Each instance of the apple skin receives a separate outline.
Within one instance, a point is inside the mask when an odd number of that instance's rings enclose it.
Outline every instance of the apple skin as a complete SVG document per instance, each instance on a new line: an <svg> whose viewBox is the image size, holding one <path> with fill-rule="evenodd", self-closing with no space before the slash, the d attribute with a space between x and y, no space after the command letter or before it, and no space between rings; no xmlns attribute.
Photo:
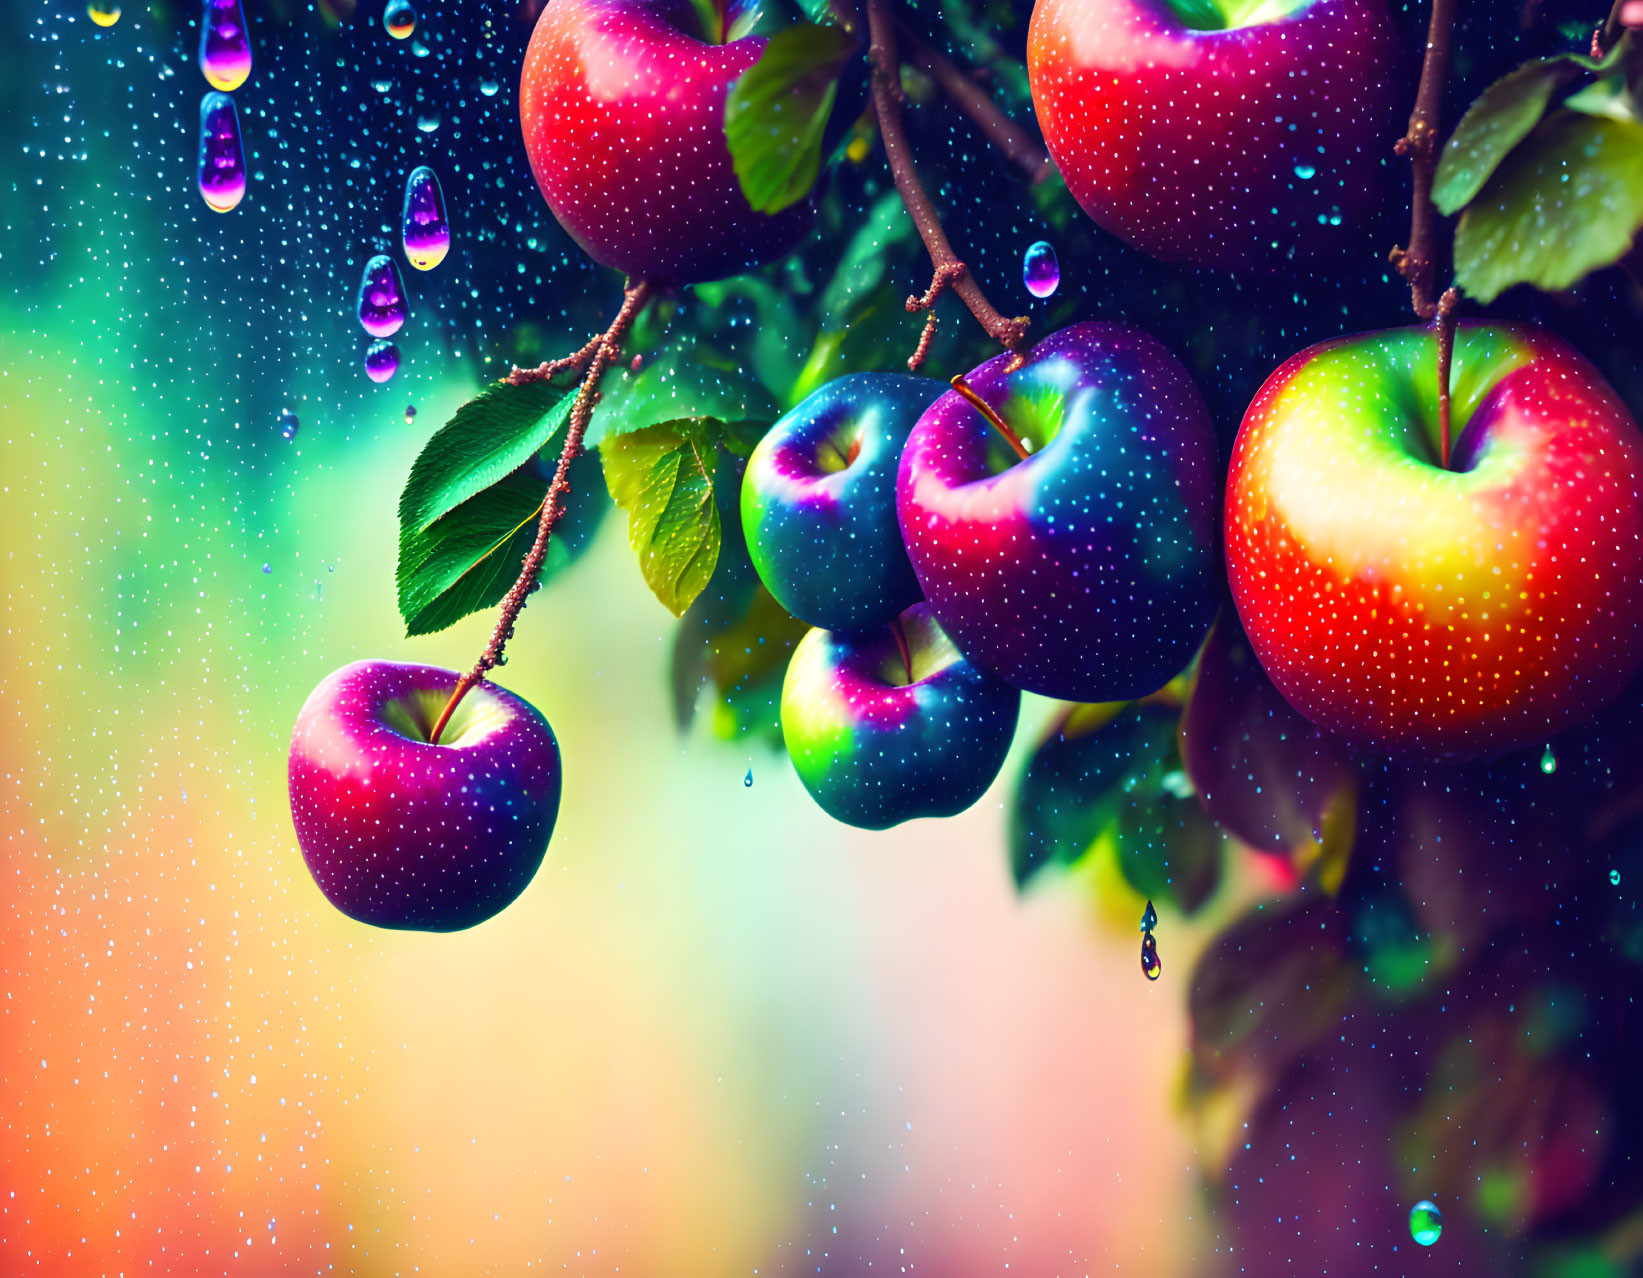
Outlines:
<svg viewBox="0 0 1643 1278"><path fill-rule="evenodd" d="M861 373L841 377L819 388L775 423L752 452L741 485L741 512L750 558L768 590L786 610L808 624L831 630L863 630L884 626L922 597L903 545L895 508L895 484L902 448L916 420L947 388L933 379L882 373Z"/></svg>
<svg viewBox="0 0 1643 1278"><path fill-rule="evenodd" d="M683 285L737 274L790 252L809 231L814 214L807 200L772 215L753 210L741 192L723 130L726 97L734 81L758 59L767 41L754 35L711 44L696 37L695 7L684 0L550 0L537 21L525 58L520 89L520 111L525 145L536 180L554 214L571 237L596 261L637 278ZM728 32L754 13L746 0L730 0L724 12Z"/></svg>
<svg viewBox="0 0 1643 1278"><path fill-rule="evenodd" d="M1110 323L1079 323L1040 340L1021 369L1008 373L1009 354L988 361L968 375L967 382L1018 434L1035 437L1036 451L1019 461L977 410L954 390L943 395L920 419L904 448L898 480L898 514L913 571L943 628L970 660L1020 689L1071 701L1130 700L1156 691L1187 665L1214 617L1219 599L1216 444L1208 411L1185 369L1161 343L1142 330Z"/></svg>
<svg viewBox="0 0 1643 1278"><path fill-rule="evenodd" d="M863 829L885 829L916 817L949 817L971 806L995 779L1006 757L1019 713L1020 693L967 661L940 629L927 606L919 603L900 615L915 680L906 682L906 670L890 627L851 634L812 629L797 644L785 675L781 699L781 730L796 773L819 806L838 821Z"/></svg>
<svg viewBox="0 0 1643 1278"><path fill-rule="evenodd" d="M1385 0L1295 0L1288 15L1244 20L1223 30L1190 29L1172 10L1170 0L1037 0L1029 27L1027 65L1033 104L1049 150L1077 202L1100 225L1159 259L1227 269L1281 266L1293 256L1318 259L1357 249L1363 220L1386 183L1379 165L1391 162L1400 113L1407 114L1399 41Z"/></svg>
<svg viewBox="0 0 1643 1278"><path fill-rule="evenodd" d="M1225 510L1227 568L1236 609L1264 669L1285 698L1312 722L1383 751L1441 757L1492 754L1539 742L1592 714L1622 688L1643 659L1643 438L1621 401L1586 360L1558 338L1535 327L1467 323L1454 335L1451 469L1437 466L1436 335L1423 327L1336 338L1293 356L1268 379L1248 409L1233 449Z"/></svg>
<svg viewBox="0 0 1643 1278"><path fill-rule="evenodd" d="M425 739L459 675L433 666L363 660L338 669L319 684L303 706L294 728L289 759L289 795L294 823L306 865L329 902L353 919L380 927L445 932L468 928L493 916L520 895L542 862L556 819L561 791L561 758L554 736L543 716L520 697L485 681L469 691L435 746Z"/></svg>

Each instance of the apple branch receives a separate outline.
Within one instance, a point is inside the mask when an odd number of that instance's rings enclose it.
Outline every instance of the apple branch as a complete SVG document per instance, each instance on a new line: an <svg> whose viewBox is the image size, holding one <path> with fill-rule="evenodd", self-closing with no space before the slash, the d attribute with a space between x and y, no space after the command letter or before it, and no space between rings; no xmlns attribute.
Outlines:
<svg viewBox="0 0 1643 1278"><path fill-rule="evenodd" d="M1459 297L1457 289L1450 286L1440 297L1436 310L1438 350L1439 420L1440 436L1440 461L1443 469L1449 469L1451 449L1451 369L1455 326L1453 316Z"/></svg>
<svg viewBox="0 0 1643 1278"><path fill-rule="evenodd" d="M1432 320L1439 309L1434 291L1437 263L1438 214L1430 196L1439 153L1439 123L1442 95L1449 65L1456 0L1433 0L1426 48L1415 103L1405 135L1396 143L1397 154L1410 158L1413 178L1409 247L1394 247L1388 258L1410 286L1413 309L1420 319Z"/></svg>
<svg viewBox="0 0 1643 1278"><path fill-rule="evenodd" d="M934 269L931 286L925 294L907 299L908 312L929 311L929 320L908 368L916 369L927 353L935 323L935 302L946 287L956 293L989 335L1007 349L1018 353L1030 323L1026 317L1004 318L988 300L964 262L955 254L934 206L917 173L903 125L899 62L893 20L883 0L867 0L873 99L887 160L900 196L925 245Z"/></svg>
<svg viewBox="0 0 1643 1278"><path fill-rule="evenodd" d="M436 745L449 719L467 692L503 660L503 651L529 595L535 590L554 525L564 510L563 501L569 492L568 467L582 452L582 443L603 374L621 357L621 347L635 318L655 293L653 284L644 280L627 283L621 308L607 329L574 354L529 370L515 368L505 380L517 385L544 379L571 368L585 369L568 417L565 440L553 478L542 502L535 540L524 560L520 574L502 601L500 615L487 647L471 670L461 677L433 727L428 742Z"/></svg>
<svg viewBox="0 0 1643 1278"><path fill-rule="evenodd" d="M1042 180L1053 171L1052 161L1046 149L1032 134L1003 111L989 94L970 76L950 60L906 31L913 63L934 80L954 106L971 120L989 142L995 146L1034 183Z"/></svg>

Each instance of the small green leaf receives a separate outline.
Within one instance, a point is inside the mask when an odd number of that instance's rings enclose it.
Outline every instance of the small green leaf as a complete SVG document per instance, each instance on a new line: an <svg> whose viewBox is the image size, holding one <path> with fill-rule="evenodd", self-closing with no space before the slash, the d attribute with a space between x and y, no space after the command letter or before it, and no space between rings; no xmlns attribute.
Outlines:
<svg viewBox="0 0 1643 1278"><path fill-rule="evenodd" d="M917 232L898 193L892 189L877 200L846 243L820 301L818 309L823 325L830 328L845 326L856 303L875 289L885 275L889 249L910 239Z"/></svg>
<svg viewBox="0 0 1643 1278"><path fill-rule="evenodd" d="M433 435L414 463L398 504L401 531L426 531L434 521L527 463L568 416L571 400L564 386L547 383L531 383L521 386L495 382L459 408L451 420Z"/></svg>
<svg viewBox="0 0 1643 1278"><path fill-rule="evenodd" d="M1596 81L1566 99L1563 105L1572 110L1595 117L1612 119L1625 123L1643 123L1643 105L1629 87L1625 76L1617 74Z"/></svg>
<svg viewBox="0 0 1643 1278"><path fill-rule="evenodd" d="M608 489L614 501L629 515L629 539L651 592L676 616L681 616L710 580L720 550L721 526L712 485L718 462L715 423L686 419L649 426L608 440L601 450Z"/></svg>
<svg viewBox="0 0 1643 1278"><path fill-rule="evenodd" d="M1531 60L1493 83L1470 105L1442 151L1433 182L1432 200L1442 214L1451 215L1467 205L1482 189L1503 159L1535 128L1558 89L1579 71L1568 58L1556 57Z"/></svg>
<svg viewBox="0 0 1643 1278"><path fill-rule="evenodd" d="M1643 220L1643 126L1559 109L1511 157L1462 216L1455 232L1454 257L1457 283L1472 297L1485 304L1513 285L1526 282L1548 291L1565 290L1591 271L1615 262L1627 252Z"/></svg>
<svg viewBox="0 0 1643 1278"><path fill-rule="evenodd" d="M771 215L808 197L820 169L823 138L836 94L839 72L855 47L854 38L837 26L805 23L781 30L771 37L760 57L733 85L726 101L724 129L738 181L751 207Z"/></svg>
<svg viewBox="0 0 1643 1278"><path fill-rule="evenodd" d="M609 439L665 423L712 418L722 422L769 421L778 416L777 406L766 389L745 375L709 364L707 351L698 344L684 343L669 347L635 373L625 368L620 377L608 376L599 409L593 415L586 440L588 447L603 446Z"/></svg>

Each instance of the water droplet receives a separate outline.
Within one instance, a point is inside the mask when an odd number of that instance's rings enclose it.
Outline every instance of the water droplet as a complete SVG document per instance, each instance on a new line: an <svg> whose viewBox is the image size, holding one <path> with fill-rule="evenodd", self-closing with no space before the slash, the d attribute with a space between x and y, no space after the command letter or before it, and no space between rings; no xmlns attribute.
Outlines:
<svg viewBox="0 0 1643 1278"><path fill-rule="evenodd" d="M282 437L287 440L291 440L295 438L298 432L300 424L298 416L293 410L287 408L281 411L280 420L280 429Z"/></svg>
<svg viewBox="0 0 1643 1278"><path fill-rule="evenodd" d="M271 565L267 563L263 563L261 571L265 574L271 574Z"/></svg>
<svg viewBox="0 0 1643 1278"><path fill-rule="evenodd" d="M221 213L230 211L239 204L246 190L246 173L239 123L234 102L226 93L211 90L202 97L198 170L198 184L202 197L212 210Z"/></svg>
<svg viewBox="0 0 1643 1278"><path fill-rule="evenodd" d="M495 96L499 90L500 86L498 81L488 78L480 80L478 86L480 92L483 96L490 97Z"/></svg>
<svg viewBox="0 0 1643 1278"><path fill-rule="evenodd" d="M431 133L438 130L442 119L438 113L429 113L418 116L416 122L417 129L425 133Z"/></svg>
<svg viewBox="0 0 1643 1278"><path fill-rule="evenodd" d="M1302 180L1310 180L1315 177L1317 171L1315 166L1303 163L1296 163L1293 168L1296 177Z"/></svg>
<svg viewBox="0 0 1643 1278"><path fill-rule="evenodd" d="M1159 978L1162 968L1153 934L1149 931L1143 934L1140 959L1142 969L1147 979L1155 981Z"/></svg>
<svg viewBox="0 0 1643 1278"><path fill-rule="evenodd" d="M1617 869L1612 869L1609 873L1609 880L1612 886L1619 886L1621 879L1621 872Z"/></svg>
<svg viewBox="0 0 1643 1278"><path fill-rule="evenodd" d="M1409 1228L1412 1239L1421 1246L1431 1246L1440 1238L1442 1230L1442 1214L1435 1204L1428 1200L1422 1200L1411 1209L1409 1215Z"/></svg>
<svg viewBox="0 0 1643 1278"><path fill-rule="evenodd" d="M379 77L371 80L371 86L377 93L387 93L392 89L394 81L388 77Z"/></svg>
<svg viewBox="0 0 1643 1278"><path fill-rule="evenodd" d="M410 173L406 182L402 221L402 236L405 255L412 266L420 270L430 270L444 260L450 246L450 232L442 193L438 179L433 170L426 166L419 166Z"/></svg>
<svg viewBox="0 0 1643 1278"><path fill-rule="evenodd" d="M753 778L751 768L749 768L744 778L744 787L751 787L753 783Z"/></svg>
<svg viewBox="0 0 1643 1278"><path fill-rule="evenodd" d="M379 254L369 259L364 268L358 294L358 316L363 329L373 337L384 338L392 335L401 328L407 316L407 304L404 289L397 267L392 258L385 254Z"/></svg>
<svg viewBox="0 0 1643 1278"><path fill-rule="evenodd" d="M1023 257L1023 281L1030 294L1037 298L1047 298L1056 292L1060 281L1059 264L1053 247L1047 241L1038 241L1029 246Z"/></svg>
<svg viewBox="0 0 1643 1278"><path fill-rule="evenodd" d="M407 404L404 414L404 422L408 426L413 424L417 414L417 410L414 404Z"/></svg>
<svg viewBox="0 0 1643 1278"><path fill-rule="evenodd" d="M1148 898L1140 924L1140 931L1149 932L1156 928L1158 923L1158 917L1153 902Z"/></svg>
<svg viewBox="0 0 1643 1278"><path fill-rule="evenodd" d="M374 382L381 383L389 381L397 372L400 361L400 354L396 345L389 341L379 340L372 343L365 355L365 367L367 374Z"/></svg>
<svg viewBox="0 0 1643 1278"><path fill-rule="evenodd" d="M417 19L415 10L408 0L391 0L384 11L383 24L390 37L401 40L408 38L415 30Z"/></svg>
<svg viewBox="0 0 1643 1278"><path fill-rule="evenodd" d="M1540 761L1540 768L1543 773L1549 775L1555 773L1557 766L1557 761L1549 744L1543 754Z"/></svg>
<svg viewBox="0 0 1643 1278"><path fill-rule="evenodd" d="M100 27L110 27L116 24L120 19L122 12L121 6L117 3L112 3L108 0L91 0L87 7L88 15L93 22Z"/></svg>
<svg viewBox="0 0 1643 1278"><path fill-rule="evenodd" d="M252 61L250 42L241 0L205 0L198 57L202 72L213 89L226 93L231 92L244 84L250 73Z"/></svg>

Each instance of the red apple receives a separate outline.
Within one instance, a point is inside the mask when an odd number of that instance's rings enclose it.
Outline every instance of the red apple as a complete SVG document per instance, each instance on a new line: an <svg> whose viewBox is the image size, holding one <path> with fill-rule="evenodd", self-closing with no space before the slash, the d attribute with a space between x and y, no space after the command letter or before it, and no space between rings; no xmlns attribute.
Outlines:
<svg viewBox="0 0 1643 1278"><path fill-rule="evenodd" d="M520 111L526 149L538 183L553 213L576 242L596 261L639 278L683 284L730 276L784 255L809 231L813 212L806 201L771 215L753 210L742 193L724 134L725 102L732 83L759 58L767 40L746 34L759 14L757 5L741 0L697 4L674 0L551 0L539 17L526 55L520 89Z"/></svg>
<svg viewBox="0 0 1643 1278"><path fill-rule="evenodd" d="M296 720L289 759L289 793L293 819L306 864L328 901L352 918L381 927L441 931L465 929L494 915L520 895L541 863L556 819L561 789L561 759L553 733L540 713L516 695L485 681L470 690L434 745L427 738L459 675L437 667L365 660L331 673L311 694Z"/></svg>
<svg viewBox="0 0 1643 1278"><path fill-rule="evenodd" d="M1335 339L1293 356L1263 385L1242 422L1231 460L1224 519L1229 580L1239 615L1264 669L1286 699L1315 723L1381 749L1436 755L1490 754L1538 742L1589 716L1618 692L1643 660L1643 438L1621 400L1584 358L1548 331L1526 326L1462 324L1455 335L1452 382L1454 444L1447 469L1440 464L1435 332L1417 327Z"/></svg>
<svg viewBox="0 0 1643 1278"><path fill-rule="evenodd" d="M1034 106L1050 151L1075 198L1097 223L1157 257L1197 265L1237 268L1280 264L1295 255L1324 256L1356 247L1357 225L1386 181L1379 166L1390 161L1404 100L1396 34L1384 0L1038 0L1028 33L1028 72Z"/></svg>

